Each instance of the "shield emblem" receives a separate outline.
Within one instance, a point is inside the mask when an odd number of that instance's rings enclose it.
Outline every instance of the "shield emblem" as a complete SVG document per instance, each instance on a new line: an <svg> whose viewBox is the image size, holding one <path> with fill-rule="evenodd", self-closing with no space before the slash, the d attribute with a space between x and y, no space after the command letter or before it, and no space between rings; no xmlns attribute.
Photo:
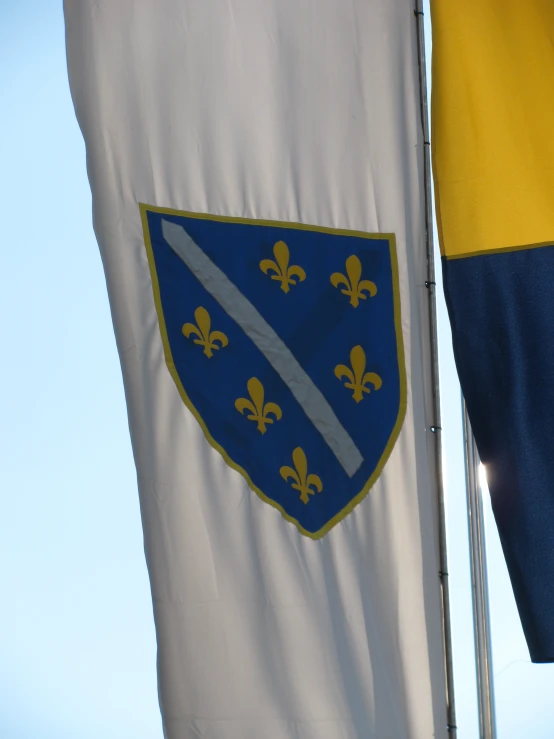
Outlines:
<svg viewBox="0 0 554 739"><path fill-rule="evenodd" d="M141 205L145 242L167 365L183 400L201 426L208 441L263 500L276 508L305 535L314 539L322 537L365 497L381 472L400 431L406 407L406 386L401 330L397 267L394 235L357 232L292 223L263 221L189 213Z"/></svg>

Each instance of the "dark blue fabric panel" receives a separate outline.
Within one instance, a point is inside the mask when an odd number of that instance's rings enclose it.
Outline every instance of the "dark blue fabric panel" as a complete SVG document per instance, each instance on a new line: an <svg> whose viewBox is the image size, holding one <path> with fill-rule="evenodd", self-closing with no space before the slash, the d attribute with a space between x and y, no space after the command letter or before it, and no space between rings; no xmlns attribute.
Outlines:
<svg viewBox="0 0 554 739"><path fill-rule="evenodd" d="M456 364L480 456L486 467L493 508L531 658L535 662L554 662L554 245L443 261L444 286L451 323Z"/></svg>

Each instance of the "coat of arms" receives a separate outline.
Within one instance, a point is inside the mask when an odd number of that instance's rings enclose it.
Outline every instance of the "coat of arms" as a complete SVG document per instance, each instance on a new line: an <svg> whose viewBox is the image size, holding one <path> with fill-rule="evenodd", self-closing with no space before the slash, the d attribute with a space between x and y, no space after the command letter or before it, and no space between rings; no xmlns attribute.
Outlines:
<svg viewBox="0 0 554 739"><path fill-rule="evenodd" d="M156 304L168 367L183 400L201 425L208 441L263 500L275 507L305 535L319 539L363 500L380 473L400 431L406 404L406 390L394 235L339 230L294 223L260 221L175 211L142 205L141 209Z"/></svg>

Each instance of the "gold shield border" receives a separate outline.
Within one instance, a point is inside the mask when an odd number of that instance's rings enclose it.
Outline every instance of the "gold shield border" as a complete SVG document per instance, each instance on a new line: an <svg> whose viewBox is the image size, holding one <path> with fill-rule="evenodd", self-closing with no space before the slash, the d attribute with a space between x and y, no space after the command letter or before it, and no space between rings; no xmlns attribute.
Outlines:
<svg viewBox="0 0 554 739"><path fill-rule="evenodd" d="M398 437L405 417L407 402L407 386L401 320L400 296L395 234L374 234L352 230L330 228L299 223L221 216L204 213L196 213L148 205L139 203L148 263L151 276L154 301L158 317L166 364L184 403L198 422L209 444L220 453L227 464L242 475L251 489L258 495L261 500L278 510L285 520L295 525L300 533L314 540L320 539L349 514L366 496L380 475L390 455ZM374 471L361 490L350 502L323 527L316 532L309 532L295 519L287 514L282 506L267 496L255 485L246 471L231 459L224 448L212 437L206 424L188 396L175 367L166 328L161 301L158 277L151 242L147 216L148 212L212 221L267 226L316 232L346 236L352 236L373 240L387 240L389 244L393 284L394 306L394 319L400 382L400 403L396 422L388 442Z"/></svg>

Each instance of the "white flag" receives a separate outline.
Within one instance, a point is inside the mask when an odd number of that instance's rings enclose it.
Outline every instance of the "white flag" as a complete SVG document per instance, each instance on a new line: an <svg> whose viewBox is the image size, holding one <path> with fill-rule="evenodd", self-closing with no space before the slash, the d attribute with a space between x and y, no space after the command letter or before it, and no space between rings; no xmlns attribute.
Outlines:
<svg viewBox="0 0 554 739"><path fill-rule="evenodd" d="M419 100L416 25L411 0L79 0L65 0L70 87L85 140L94 207L94 224L103 259L125 384L157 630L159 689L165 736L170 739L426 739L447 735L433 454L424 224L423 149Z"/></svg>

